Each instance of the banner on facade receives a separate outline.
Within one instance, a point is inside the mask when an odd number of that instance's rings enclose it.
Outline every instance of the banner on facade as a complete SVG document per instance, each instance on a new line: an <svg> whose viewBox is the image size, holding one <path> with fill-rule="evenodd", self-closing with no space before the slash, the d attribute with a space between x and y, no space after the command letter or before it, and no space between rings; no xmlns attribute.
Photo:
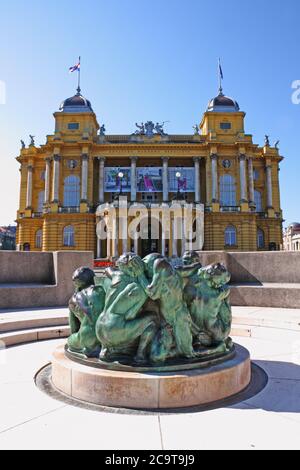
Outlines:
<svg viewBox="0 0 300 470"><path fill-rule="evenodd" d="M131 188L131 169L127 167L105 167L105 192L130 192ZM121 179L120 174L124 175Z"/></svg>
<svg viewBox="0 0 300 470"><path fill-rule="evenodd" d="M163 186L162 175L163 171L162 167L147 167L145 168L137 168L137 179L136 183L137 187L137 192L142 193L157 193L163 191ZM130 192L131 188L131 167L105 167L105 192ZM168 172L169 192L195 192L195 175L194 168L175 168L169 167ZM181 177L177 177L179 173ZM120 176L122 174L122 179Z"/></svg>
<svg viewBox="0 0 300 470"><path fill-rule="evenodd" d="M152 167L154 168L137 168L137 192L162 192L163 188L162 179L162 168Z"/></svg>
<svg viewBox="0 0 300 470"><path fill-rule="evenodd" d="M169 192L195 192L195 172L194 168L169 168Z"/></svg>

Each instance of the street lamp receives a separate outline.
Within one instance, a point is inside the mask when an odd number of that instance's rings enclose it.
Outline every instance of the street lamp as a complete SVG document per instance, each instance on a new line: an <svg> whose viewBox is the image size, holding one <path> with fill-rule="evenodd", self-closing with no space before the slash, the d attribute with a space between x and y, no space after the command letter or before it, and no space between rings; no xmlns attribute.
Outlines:
<svg viewBox="0 0 300 470"><path fill-rule="evenodd" d="M182 176L180 172L178 172L176 173L177 183L177 200L181 199L180 198L180 180L181 176Z"/></svg>
<svg viewBox="0 0 300 470"><path fill-rule="evenodd" d="M120 171L118 174L118 177L120 181L120 195L122 195L122 182L124 177L124 173Z"/></svg>

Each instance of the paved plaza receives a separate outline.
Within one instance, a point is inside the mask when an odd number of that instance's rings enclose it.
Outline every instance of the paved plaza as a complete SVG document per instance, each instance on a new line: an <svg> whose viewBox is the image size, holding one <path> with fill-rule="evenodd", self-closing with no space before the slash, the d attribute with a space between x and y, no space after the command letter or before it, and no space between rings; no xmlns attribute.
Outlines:
<svg viewBox="0 0 300 470"><path fill-rule="evenodd" d="M51 361L51 353L59 345L65 342L63 338L19 345L0 351L0 449L105 449L114 450L137 449L168 450L187 449L300 449L300 310L241 307L234 307L233 311L234 319L234 331L242 336L235 336L234 340L248 349L254 362L268 374L268 383L260 393L237 404L201 412L189 411L177 413L142 413L122 410L96 411L73 406L54 399L40 391L35 385L34 378L37 371ZM66 309L28 312L28 317L56 317L62 319L68 314ZM22 321L24 312L1 312L0 317L2 322L15 320Z"/></svg>

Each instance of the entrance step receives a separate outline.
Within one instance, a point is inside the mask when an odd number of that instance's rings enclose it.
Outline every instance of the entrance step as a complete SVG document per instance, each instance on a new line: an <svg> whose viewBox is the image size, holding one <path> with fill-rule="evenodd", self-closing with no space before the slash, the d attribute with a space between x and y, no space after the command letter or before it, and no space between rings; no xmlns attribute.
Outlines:
<svg viewBox="0 0 300 470"><path fill-rule="evenodd" d="M50 327L42 328L28 329L10 332L2 333L0 335L0 350L4 347L9 347L21 344L46 340L52 339L65 338L70 335L70 328L67 326L62 326L60 327Z"/></svg>

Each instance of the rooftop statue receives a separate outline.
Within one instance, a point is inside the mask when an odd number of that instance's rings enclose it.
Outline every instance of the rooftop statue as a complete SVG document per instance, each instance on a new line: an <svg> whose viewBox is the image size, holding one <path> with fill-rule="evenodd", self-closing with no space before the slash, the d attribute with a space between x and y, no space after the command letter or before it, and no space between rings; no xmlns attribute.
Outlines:
<svg viewBox="0 0 300 470"><path fill-rule="evenodd" d="M143 259L132 253L123 254L116 263L116 267L107 269L104 277L98 278L95 286L94 272L84 267L76 271L74 275L75 292L70 302L70 324L72 334L68 341L68 351L82 354L86 357L99 356L99 364L126 364L133 367L145 366L154 367L162 367L167 364L187 363L232 352L233 346L229 337L232 318L228 284L231 275L221 263L202 268L197 252L190 251L185 253L180 266L172 266L168 259L159 254L152 254Z"/></svg>
<svg viewBox="0 0 300 470"><path fill-rule="evenodd" d="M100 136L105 136L106 130L104 123L100 128Z"/></svg>
<svg viewBox="0 0 300 470"><path fill-rule="evenodd" d="M265 146L270 146L270 140L268 135L265 135Z"/></svg>
<svg viewBox="0 0 300 470"><path fill-rule="evenodd" d="M164 126L165 122L161 124L157 122L155 126L155 130L159 135L163 136L167 135L164 131Z"/></svg>
<svg viewBox="0 0 300 470"><path fill-rule="evenodd" d="M21 148L24 149L26 148L25 142L23 140L19 141L21 142Z"/></svg>
<svg viewBox="0 0 300 470"><path fill-rule="evenodd" d="M200 131L199 127L197 124L193 126L194 131L194 135L199 135Z"/></svg>
<svg viewBox="0 0 300 470"><path fill-rule="evenodd" d="M134 125L139 129L137 130L136 130L134 134L137 135L145 135L145 127L144 123L139 124L137 123Z"/></svg>
<svg viewBox="0 0 300 470"><path fill-rule="evenodd" d="M155 125L154 124L152 121L147 121L145 124L145 129L147 138L148 137L152 137L154 134Z"/></svg>
<svg viewBox="0 0 300 470"><path fill-rule="evenodd" d="M161 124L158 121L155 125L152 121L148 121L145 123L138 124L138 123L135 124L138 130L135 131L133 135L142 136L152 137L155 135L165 136L167 135L164 130L164 126L167 121L166 121Z"/></svg>
<svg viewBox="0 0 300 470"><path fill-rule="evenodd" d="M36 136L30 135L29 134L30 140L30 146L35 146L35 139L34 141L35 137Z"/></svg>

